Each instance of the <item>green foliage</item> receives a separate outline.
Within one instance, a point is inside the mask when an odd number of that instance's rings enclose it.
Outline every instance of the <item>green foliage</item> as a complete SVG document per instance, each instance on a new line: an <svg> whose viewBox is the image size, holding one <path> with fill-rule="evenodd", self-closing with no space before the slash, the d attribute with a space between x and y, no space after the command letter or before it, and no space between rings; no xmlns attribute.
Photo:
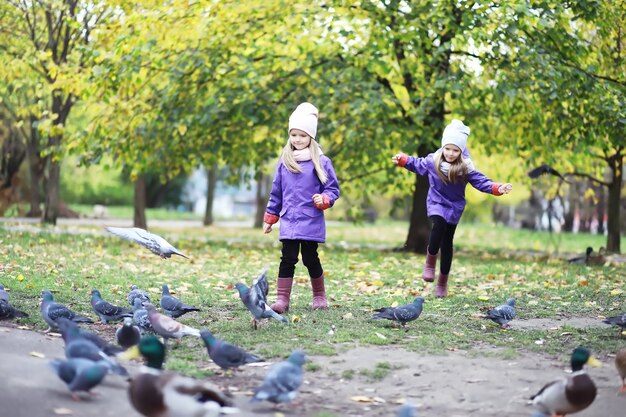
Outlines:
<svg viewBox="0 0 626 417"><path fill-rule="evenodd" d="M79 167L72 163L72 159L67 159L63 165L61 185L61 197L68 204L87 204L91 205L95 204L110 205L131 205L133 200L133 186L122 180L122 173L118 170L114 171L106 170L103 166Z"/></svg>

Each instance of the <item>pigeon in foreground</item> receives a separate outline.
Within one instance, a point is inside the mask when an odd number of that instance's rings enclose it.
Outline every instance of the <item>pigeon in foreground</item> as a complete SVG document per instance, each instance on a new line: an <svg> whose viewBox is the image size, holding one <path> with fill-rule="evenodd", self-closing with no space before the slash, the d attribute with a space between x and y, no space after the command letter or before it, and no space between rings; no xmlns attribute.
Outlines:
<svg viewBox="0 0 626 417"><path fill-rule="evenodd" d="M56 320L56 322L65 343L67 343L71 334L77 332L82 338L90 341L93 343L108 356L114 356L123 351L123 349L118 346L110 344L95 333L86 330L81 328L74 322L66 318L62 317Z"/></svg>
<svg viewBox="0 0 626 417"><path fill-rule="evenodd" d="M50 361L49 365L60 379L64 381L71 393L72 398L77 401L81 400L77 392L88 392L102 381L108 372L108 368L104 361L94 361L82 358L73 358L68 360L56 359Z"/></svg>
<svg viewBox="0 0 626 417"><path fill-rule="evenodd" d="M139 327L133 324L133 319L126 317L124 320L123 325L117 329L115 334L117 342L121 347L126 348L130 347L137 344L140 340L141 334Z"/></svg>
<svg viewBox="0 0 626 417"><path fill-rule="evenodd" d="M128 240L134 241L144 246L154 253L158 255L162 258L171 258L173 254L189 259L188 257L180 252L173 246L163 238L160 236L149 232L143 229L134 227L133 228L111 227L107 227L106 230L115 235Z"/></svg>
<svg viewBox="0 0 626 417"><path fill-rule="evenodd" d="M545 164L533 169L527 173L528 177L535 179L542 175L548 174L553 175L558 177L565 182L569 183L560 173L550 166L546 164Z"/></svg>
<svg viewBox="0 0 626 417"><path fill-rule="evenodd" d="M515 307L516 298L509 298L506 302L506 304L500 305L494 308L487 311L485 316L482 316L482 318L491 320L499 325L503 328L509 327L508 323L515 318Z"/></svg>
<svg viewBox="0 0 626 417"><path fill-rule="evenodd" d="M159 335L163 337L165 343L171 338L181 339L183 337L188 335L200 337L200 331L192 327L180 323L168 316L159 313L154 305L150 304L146 304L145 307L148 313L148 317L154 331Z"/></svg>
<svg viewBox="0 0 626 417"><path fill-rule="evenodd" d="M416 320L420 315L423 309L424 297L416 297L413 303L403 305L395 307L374 309L378 313L371 317L372 320L385 319L400 323L403 327L408 322Z"/></svg>
<svg viewBox="0 0 626 417"><path fill-rule="evenodd" d="M173 318L177 318L189 312L196 311L201 311L194 306L185 304L175 297L170 295L169 287L166 285L162 285L162 296L160 301L160 305L166 314Z"/></svg>
<svg viewBox="0 0 626 417"><path fill-rule="evenodd" d="M102 299L101 294L96 288L91 291L91 305L94 311L100 318L102 323L107 324L108 321L117 321L121 320L125 317L132 317L133 313L130 309L128 309L114 305Z"/></svg>
<svg viewBox="0 0 626 417"><path fill-rule="evenodd" d="M202 330L200 334L207 348L208 353L213 362L225 371L231 368L236 368L245 364L264 361L263 359L255 355L251 354L240 348L217 338L208 330Z"/></svg>
<svg viewBox="0 0 626 417"><path fill-rule="evenodd" d="M5 291L4 286L0 283L0 320L5 319L11 319L17 317L28 317L28 314L24 312L19 310L11 305L9 302L9 294Z"/></svg>
<svg viewBox="0 0 626 417"><path fill-rule="evenodd" d="M290 402L296 397L297 392L303 381L303 371L302 367L306 360L304 352L300 350L295 350L286 361L280 362L272 366L261 385L255 389L255 393L251 401L252 402L265 400L276 404Z"/></svg>
<svg viewBox="0 0 626 417"><path fill-rule="evenodd" d="M145 291L140 289L135 285L132 285L130 290L127 296L127 300L130 305L134 307L135 303L134 302L135 299L139 299L142 303L145 302L150 302L149 294Z"/></svg>
<svg viewBox="0 0 626 417"><path fill-rule="evenodd" d="M147 310L143 306L142 301L138 298L134 299L133 314L133 321L139 328L142 334L146 331L151 331L153 330L149 320Z"/></svg>
<svg viewBox="0 0 626 417"><path fill-rule="evenodd" d="M94 323L90 318L83 316L77 314L62 304L55 302L52 293L43 289L42 294L41 312L43 318L50 327L44 332L49 332L50 330L59 328L56 322L61 316L75 322Z"/></svg>
<svg viewBox="0 0 626 417"><path fill-rule="evenodd" d="M399 409L397 415L397 417L417 417L417 411L415 407L411 404L405 402Z"/></svg>
<svg viewBox="0 0 626 417"><path fill-rule="evenodd" d="M266 318L273 318L284 323L288 323L288 319L275 312L266 302L266 295L263 285L259 286L257 281L254 281L252 287L248 287L244 284L240 282L235 285L240 298L246 307L253 315L253 324L256 330L259 320Z"/></svg>

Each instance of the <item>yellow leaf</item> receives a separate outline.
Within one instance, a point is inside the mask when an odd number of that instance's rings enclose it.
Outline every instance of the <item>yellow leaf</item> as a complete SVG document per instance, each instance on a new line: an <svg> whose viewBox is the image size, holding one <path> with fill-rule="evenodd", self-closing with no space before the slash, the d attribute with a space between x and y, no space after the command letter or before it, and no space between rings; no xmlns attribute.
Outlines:
<svg viewBox="0 0 626 417"><path fill-rule="evenodd" d="M177 129L179 134L182 136L184 136L188 129L186 125L179 125Z"/></svg>
<svg viewBox="0 0 626 417"><path fill-rule="evenodd" d="M384 286L384 283L380 280L376 280L372 282L372 285L375 286L380 287Z"/></svg>
<svg viewBox="0 0 626 417"><path fill-rule="evenodd" d="M42 353L34 351L32 351L31 350L30 355L35 357L42 358L42 359L45 358L45 355Z"/></svg>
<svg viewBox="0 0 626 417"><path fill-rule="evenodd" d="M618 295L623 293L623 290L619 289L613 289L615 290L610 291L610 295L614 296L617 295Z"/></svg>
<svg viewBox="0 0 626 417"><path fill-rule="evenodd" d="M398 306L400 304L396 301L395 301L391 304L391 308L394 308Z"/></svg>
<svg viewBox="0 0 626 417"><path fill-rule="evenodd" d="M366 396L353 396L349 398L352 400L352 401L364 403L370 403L374 401L370 398Z"/></svg>
<svg viewBox="0 0 626 417"><path fill-rule="evenodd" d="M19 274L17 277L18 282L19 281L23 281L24 279L24 278L23 274Z"/></svg>
<svg viewBox="0 0 626 417"><path fill-rule="evenodd" d="M478 299L482 301L486 301L490 300L490 297L488 296L479 296Z"/></svg>
<svg viewBox="0 0 626 417"><path fill-rule="evenodd" d="M302 320L301 317L295 314L292 314L291 318L291 322L300 322Z"/></svg>

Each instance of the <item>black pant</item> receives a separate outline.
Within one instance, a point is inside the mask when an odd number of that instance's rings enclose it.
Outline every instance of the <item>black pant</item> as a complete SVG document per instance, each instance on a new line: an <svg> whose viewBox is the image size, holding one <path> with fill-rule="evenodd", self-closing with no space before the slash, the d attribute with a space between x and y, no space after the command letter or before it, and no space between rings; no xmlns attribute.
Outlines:
<svg viewBox="0 0 626 417"><path fill-rule="evenodd" d="M435 215L430 217L432 223L432 227L429 242L428 251L431 255L435 255L440 249L441 251L440 270L441 274L445 275L449 274L453 256L453 239L457 225L448 223L440 216Z"/></svg>
<svg viewBox="0 0 626 417"><path fill-rule="evenodd" d="M317 251L318 243L313 241L297 240L282 240L282 253L278 276L282 278L291 278L294 276L295 266L298 261L299 251L302 255L302 261L308 270L310 278L317 278L323 276L323 271Z"/></svg>

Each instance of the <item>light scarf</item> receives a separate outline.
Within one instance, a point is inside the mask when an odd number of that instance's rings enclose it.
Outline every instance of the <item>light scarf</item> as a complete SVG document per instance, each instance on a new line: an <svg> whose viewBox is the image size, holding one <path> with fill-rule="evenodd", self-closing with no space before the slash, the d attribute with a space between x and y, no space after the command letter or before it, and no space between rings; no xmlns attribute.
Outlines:
<svg viewBox="0 0 626 417"><path fill-rule="evenodd" d="M451 164L447 162L443 159L441 163L440 168L441 171L447 178ZM466 165L468 172L470 172L474 170L474 166L472 161L470 158L466 158L462 156L461 157ZM443 155L441 155L442 160L443 158Z"/></svg>
<svg viewBox="0 0 626 417"><path fill-rule="evenodd" d="M310 148L308 147L301 150L294 150L293 153L295 160L299 162L304 161L308 161L312 159L311 154ZM322 148L318 146L319 151L321 156L323 153Z"/></svg>

